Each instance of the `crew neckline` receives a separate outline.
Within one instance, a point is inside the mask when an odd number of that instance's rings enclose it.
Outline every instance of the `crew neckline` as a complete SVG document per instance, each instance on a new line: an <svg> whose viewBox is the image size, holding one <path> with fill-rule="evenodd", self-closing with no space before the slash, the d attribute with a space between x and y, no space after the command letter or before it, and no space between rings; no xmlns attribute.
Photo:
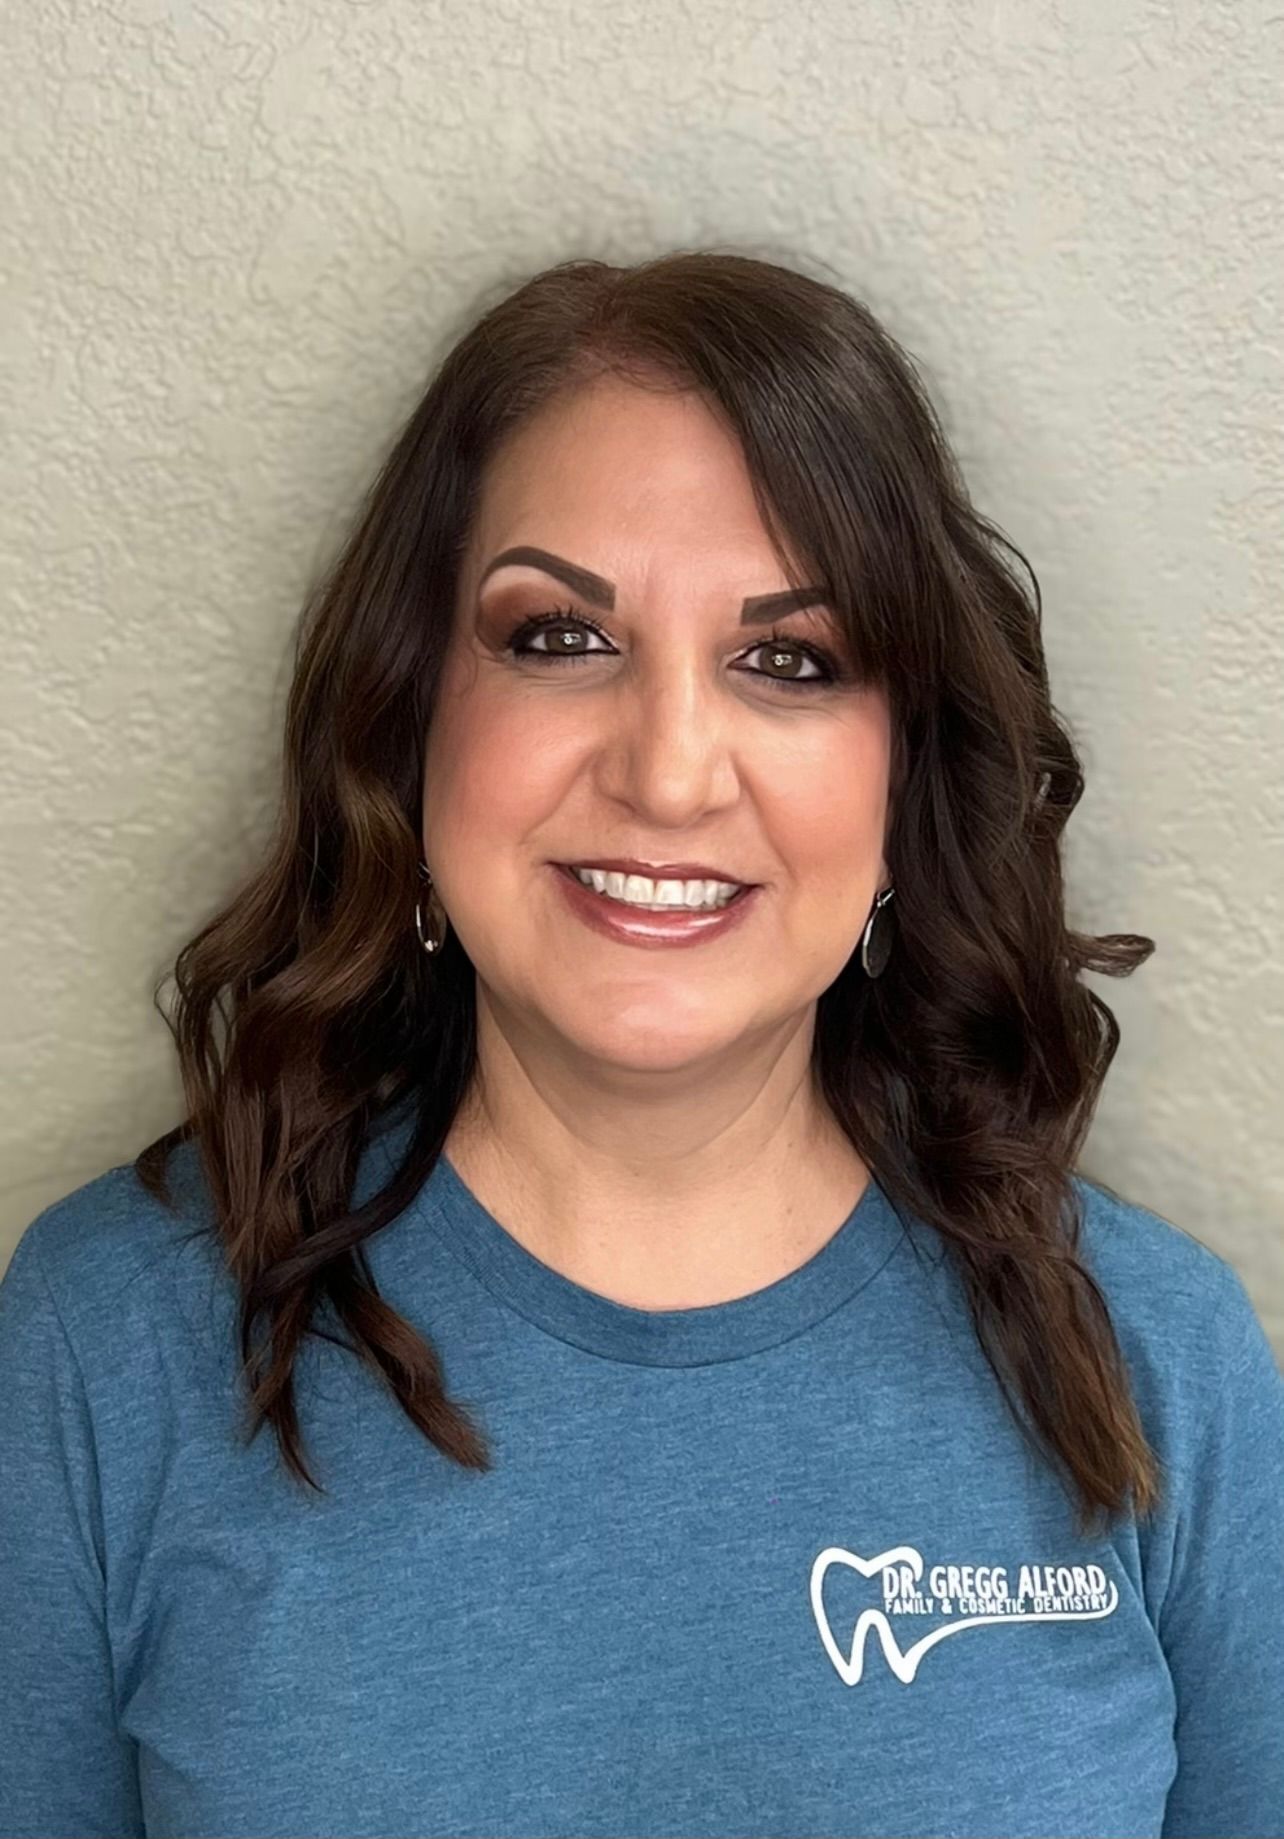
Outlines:
<svg viewBox="0 0 1284 1839"><path fill-rule="evenodd" d="M603 1357L634 1365L684 1366L719 1362L754 1355L803 1333L846 1304L880 1272L907 1234L885 1193L873 1175L853 1207L828 1240L799 1267L763 1288L726 1301L676 1310L648 1310L621 1303L575 1281L538 1258L489 1211L443 1151L410 1207L501 1304L552 1336Z"/></svg>

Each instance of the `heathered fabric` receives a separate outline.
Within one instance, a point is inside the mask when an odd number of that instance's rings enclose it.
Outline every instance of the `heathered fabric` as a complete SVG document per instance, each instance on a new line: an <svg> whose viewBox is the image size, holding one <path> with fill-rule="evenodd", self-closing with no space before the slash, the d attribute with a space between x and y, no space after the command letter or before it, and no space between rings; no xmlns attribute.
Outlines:
<svg viewBox="0 0 1284 1839"><path fill-rule="evenodd" d="M1107 1298L1170 1495L1155 1519L1080 1539L1068 1490L1023 1438L981 1350L939 1236L896 1215L876 1182L808 1264L758 1293L709 1307L655 1313L622 1306L563 1277L522 1248L442 1158L413 1204L366 1247L380 1289L439 1349L449 1395L469 1404L491 1444L493 1470L468 1473L439 1455L353 1353L310 1337L297 1368L304 1445L325 1497L287 1479L270 1430L245 1443L235 1344L235 1296L212 1239L180 1237L208 1214L191 1145L178 1152L179 1219L166 1214L123 1165L46 1209L25 1231L0 1284L0 1833L8 1839L507 1835L1056 1836L1284 1836L1284 1382L1243 1284L1229 1264L1176 1226L1079 1179L1088 1214L1083 1251ZM401 1124L369 1143L357 1192L387 1177Z"/></svg>

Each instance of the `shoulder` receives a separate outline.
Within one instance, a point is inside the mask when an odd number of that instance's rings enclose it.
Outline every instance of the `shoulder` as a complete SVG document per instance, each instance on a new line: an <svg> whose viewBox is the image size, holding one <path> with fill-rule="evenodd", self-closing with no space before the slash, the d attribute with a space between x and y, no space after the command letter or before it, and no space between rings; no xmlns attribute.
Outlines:
<svg viewBox="0 0 1284 1839"><path fill-rule="evenodd" d="M1139 1202L1127 1199L1100 1181L1076 1174L1071 1183L1081 1201L1083 1222L1081 1247L1104 1278L1129 1297L1148 1297L1168 1315L1174 1308L1201 1313L1225 1300L1238 1279L1231 1262L1188 1229Z"/></svg>
<svg viewBox="0 0 1284 1839"><path fill-rule="evenodd" d="M13 1308L23 1296L43 1292L52 1299L63 1328L74 1343L102 1338L146 1296L153 1296L158 1278L169 1279L183 1271L209 1270L218 1250L207 1230L213 1218L194 1143L180 1143L171 1153L168 1168L169 1204L145 1187L132 1162L112 1167L45 1207L21 1232L0 1281Z"/></svg>
<svg viewBox="0 0 1284 1839"><path fill-rule="evenodd" d="M1150 1208L1119 1195L1104 1184L1076 1175L1072 1181L1083 1205L1078 1257L1100 1288L1145 1415L1158 1427L1158 1420L1188 1431L1205 1421L1221 1388L1239 1374L1250 1370L1269 1393L1278 1377L1270 1344L1245 1283L1233 1264L1191 1231Z"/></svg>

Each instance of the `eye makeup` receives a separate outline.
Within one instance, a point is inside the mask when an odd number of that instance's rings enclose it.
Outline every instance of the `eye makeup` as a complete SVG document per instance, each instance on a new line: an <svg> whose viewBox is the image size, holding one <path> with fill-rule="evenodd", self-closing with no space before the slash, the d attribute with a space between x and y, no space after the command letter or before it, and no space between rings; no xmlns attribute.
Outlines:
<svg viewBox="0 0 1284 1839"><path fill-rule="evenodd" d="M542 631L551 628L581 628L596 635L614 650L609 637L596 622L568 607L561 607L520 621L506 641L505 650L516 658L554 666L583 663L595 656L610 655L601 651L542 651L533 648L530 641ZM788 692L816 690L832 687L845 679L837 659L824 647L792 637L773 628L765 637L758 639L745 655L769 646L810 659L824 675L790 679L773 677L766 671L752 670L748 673Z"/></svg>

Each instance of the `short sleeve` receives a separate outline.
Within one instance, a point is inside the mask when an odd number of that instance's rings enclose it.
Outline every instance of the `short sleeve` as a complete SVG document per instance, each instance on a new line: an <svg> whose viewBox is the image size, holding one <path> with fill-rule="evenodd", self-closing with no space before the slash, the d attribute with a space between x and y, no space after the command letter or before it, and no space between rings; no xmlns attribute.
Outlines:
<svg viewBox="0 0 1284 1839"><path fill-rule="evenodd" d="M1177 1771L1168 1797L1162 1830L1165 1839L1280 1839L1284 1834L1284 1384L1271 1346L1238 1274L1226 1266L1231 1285L1209 1333L1220 1368L1216 1392L1196 1441L1177 1516L1172 1572L1155 1625L1175 1684Z"/></svg>
<svg viewBox="0 0 1284 1839"><path fill-rule="evenodd" d="M137 1781L135 1746L116 1725L111 1657L107 1632L96 1453L82 1376L40 1261L36 1221L19 1240L0 1281L0 1839L120 1839L145 1833Z"/></svg>

